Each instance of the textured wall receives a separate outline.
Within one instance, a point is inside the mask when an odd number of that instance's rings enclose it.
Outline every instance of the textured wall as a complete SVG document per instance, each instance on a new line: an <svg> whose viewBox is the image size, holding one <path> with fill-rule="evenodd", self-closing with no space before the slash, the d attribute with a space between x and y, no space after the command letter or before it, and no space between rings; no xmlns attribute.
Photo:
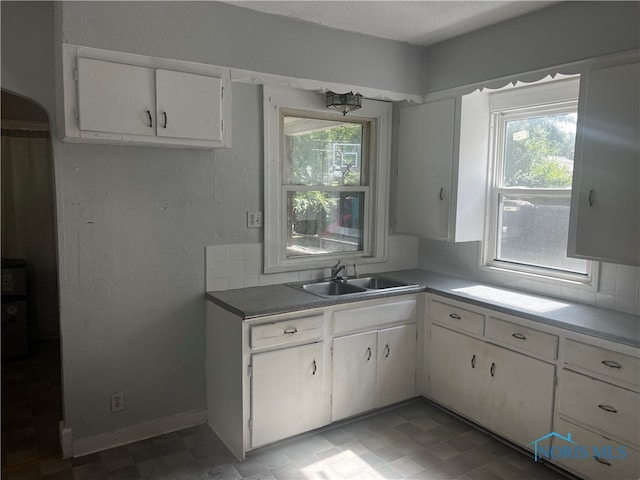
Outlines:
<svg viewBox="0 0 640 480"><path fill-rule="evenodd" d="M277 16L265 14L218 2L181 2L65 2L61 5L64 41L68 43L160 57L194 61L295 77L337 82L414 94L420 93L422 86L422 48L404 43L391 41L360 34L334 30Z"/></svg>
<svg viewBox="0 0 640 480"><path fill-rule="evenodd" d="M582 1L569 1L560 3L532 13L445 41L427 48L425 54L425 81L422 91L427 93L502 77L640 47L640 2Z"/></svg>

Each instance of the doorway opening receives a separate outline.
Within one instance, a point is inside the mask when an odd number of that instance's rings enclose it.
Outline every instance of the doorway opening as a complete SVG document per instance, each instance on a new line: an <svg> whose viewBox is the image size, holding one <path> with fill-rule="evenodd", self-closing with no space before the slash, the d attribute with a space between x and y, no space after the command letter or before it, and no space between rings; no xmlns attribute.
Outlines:
<svg viewBox="0 0 640 480"><path fill-rule="evenodd" d="M59 422L63 420L57 258L55 193L49 117L44 109L33 101L2 89L1 104L1 196L2 316L2 474L31 465L37 469L39 462L61 457L59 430Z"/></svg>

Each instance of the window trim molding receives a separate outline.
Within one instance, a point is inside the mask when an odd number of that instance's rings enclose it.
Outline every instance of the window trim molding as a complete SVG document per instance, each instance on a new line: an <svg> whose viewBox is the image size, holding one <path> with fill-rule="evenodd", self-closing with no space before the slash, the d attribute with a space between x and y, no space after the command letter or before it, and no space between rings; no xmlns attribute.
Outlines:
<svg viewBox="0 0 640 480"><path fill-rule="evenodd" d="M579 79L572 79L514 88L492 93L490 97L491 115L488 180L487 184L484 239L478 266L480 270L509 275L516 279L536 280L568 287L597 291L599 272L599 262L587 261L587 275L548 268L494 259L497 246L498 204L497 196L507 193L537 195L544 191L562 196L571 196L572 190L553 188L530 189L504 186L501 179L504 156L502 139L504 135L504 126L507 119L516 119L534 116L538 113L543 114L551 114L566 111L568 107L574 107L577 111Z"/></svg>
<svg viewBox="0 0 640 480"><path fill-rule="evenodd" d="M383 262L387 260L388 225L388 209L392 123L392 103L366 99L362 103L362 108L349 115L349 120L362 120L371 123L369 144L370 148L369 185L365 187L356 187L362 190L367 189L371 192L367 201L372 214L365 217L365 232L370 231L368 254L343 252L338 254L323 255L319 258L288 258L284 255L283 234L284 203L282 179L281 152L282 146L280 137L281 125L281 111L299 111L316 114L320 117L339 121L344 116L327 110L323 93L287 87L263 86L264 155L264 244L263 265L264 273L277 273L318 268L327 268L339 258L345 262L357 260L360 264ZM370 218L374 225L367 225Z"/></svg>

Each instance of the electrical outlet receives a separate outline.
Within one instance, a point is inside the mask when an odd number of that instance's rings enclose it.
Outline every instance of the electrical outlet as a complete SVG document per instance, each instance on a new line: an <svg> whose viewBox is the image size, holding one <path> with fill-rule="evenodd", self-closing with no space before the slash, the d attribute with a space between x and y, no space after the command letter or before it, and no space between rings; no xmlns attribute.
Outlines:
<svg viewBox="0 0 640 480"><path fill-rule="evenodd" d="M124 410L124 393L122 392L116 392L112 394L111 399L111 411L114 412Z"/></svg>
<svg viewBox="0 0 640 480"><path fill-rule="evenodd" d="M247 227L250 228L258 228L262 227L262 212L247 212Z"/></svg>

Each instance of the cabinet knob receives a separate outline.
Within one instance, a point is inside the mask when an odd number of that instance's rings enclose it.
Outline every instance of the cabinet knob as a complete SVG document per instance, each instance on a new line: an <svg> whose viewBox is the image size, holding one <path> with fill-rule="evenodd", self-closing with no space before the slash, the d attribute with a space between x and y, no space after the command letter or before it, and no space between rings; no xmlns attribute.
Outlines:
<svg viewBox="0 0 640 480"><path fill-rule="evenodd" d="M153 127L151 111L147 110L146 111L148 117L148 121L149 121L148 125L151 129Z"/></svg>
<svg viewBox="0 0 640 480"><path fill-rule="evenodd" d="M611 463L608 461L597 456L593 456L594 460L601 464L608 466L611 466Z"/></svg>
<svg viewBox="0 0 640 480"><path fill-rule="evenodd" d="M623 367L618 362L609 360L603 360L601 363L608 367L616 369L620 369Z"/></svg>
<svg viewBox="0 0 640 480"><path fill-rule="evenodd" d="M603 410L610 413L616 413L619 411L614 407L609 405L603 404L599 404L598 407Z"/></svg>

